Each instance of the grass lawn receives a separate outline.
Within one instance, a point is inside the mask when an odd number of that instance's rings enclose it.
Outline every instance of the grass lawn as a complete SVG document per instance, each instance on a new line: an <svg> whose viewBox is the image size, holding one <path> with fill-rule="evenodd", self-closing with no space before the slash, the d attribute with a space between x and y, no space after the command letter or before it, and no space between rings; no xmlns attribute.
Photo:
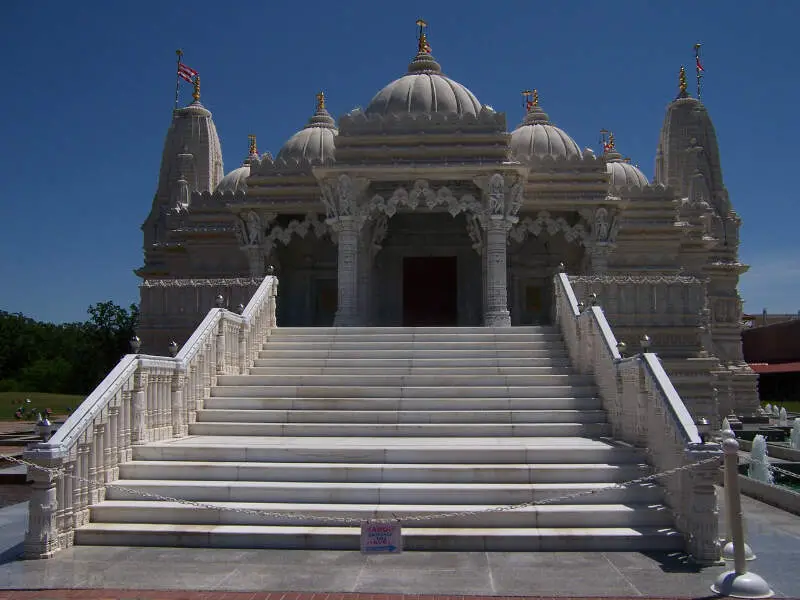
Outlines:
<svg viewBox="0 0 800 600"><path fill-rule="evenodd" d="M14 412L24 403L26 398L30 398L31 402L28 407L36 408L42 410L49 408L53 411L53 416L68 415L68 409L74 410L85 398L84 396L74 395L55 394L34 392L0 392L0 421L14 421Z"/></svg>
<svg viewBox="0 0 800 600"><path fill-rule="evenodd" d="M800 400L793 400L791 401L781 402L777 402L777 406L786 408L787 412L792 413L800 413ZM766 406L766 402L762 402L761 405L762 407Z"/></svg>

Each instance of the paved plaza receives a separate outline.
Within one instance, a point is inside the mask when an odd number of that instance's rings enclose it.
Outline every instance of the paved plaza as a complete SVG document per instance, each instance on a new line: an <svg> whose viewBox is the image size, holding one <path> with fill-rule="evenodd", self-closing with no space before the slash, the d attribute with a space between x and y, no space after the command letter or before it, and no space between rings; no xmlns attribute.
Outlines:
<svg viewBox="0 0 800 600"><path fill-rule="evenodd" d="M60 598L194 598L219 599L266 598L266 592L298 592L363 593L367 596L341 596L341 600L369 600L369 594L406 594L562 597L710 597L709 585L725 567L693 568L680 555L625 552L603 553L573 553L411 552L398 555L362 556L359 552L105 547L74 547L47 561L18 561L28 508L22 503L0 510L0 600L11 598L51 599ZM743 498L750 543L759 556L750 566L771 584L778 597L800 597L800 581L795 570L800 562L800 518L751 499ZM12 595L1 590L46 590L37 595ZM269 600L310 600L311 595L300 599L279 594ZM196 591L209 593L164 595L164 591ZM251 594L225 596L209 592L238 592ZM94 595L84 589L104 589L106 594ZM163 593L126 592L118 590L149 590ZM65 588L78 595L63 595Z"/></svg>

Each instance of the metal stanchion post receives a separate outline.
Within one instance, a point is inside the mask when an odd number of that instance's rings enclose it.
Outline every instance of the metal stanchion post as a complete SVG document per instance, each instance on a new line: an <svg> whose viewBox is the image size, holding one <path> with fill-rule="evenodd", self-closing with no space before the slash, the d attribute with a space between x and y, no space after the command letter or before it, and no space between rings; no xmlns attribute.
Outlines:
<svg viewBox="0 0 800 600"><path fill-rule="evenodd" d="M726 481L726 490L727 508L730 512L729 521L731 528L730 533L734 550L734 570L722 573L711 587L712 592L725 596L740 598L766 598L773 597L774 593L765 580L756 574L748 571L745 556L744 532L742 515L738 469L738 455L739 445L735 438L728 437L723 441Z"/></svg>

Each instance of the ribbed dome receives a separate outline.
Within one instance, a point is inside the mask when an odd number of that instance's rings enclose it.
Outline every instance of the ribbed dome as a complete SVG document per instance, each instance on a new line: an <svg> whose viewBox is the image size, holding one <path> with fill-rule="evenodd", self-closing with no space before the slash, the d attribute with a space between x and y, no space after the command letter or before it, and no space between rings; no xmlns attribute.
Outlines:
<svg viewBox="0 0 800 600"><path fill-rule="evenodd" d="M581 152L576 142L562 130L551 123L548 116L539 106L535 105L531 108L520 126L512 132L510 143L511 155L514 160L525 161L534 158L540 158L549 157L562 160L581 156Z"/></svg>
<svg viewBox="0 0 800 600"><path fill-rule="evenodd" d="M307 162L313 164L320 164L334 160L335 152L334 138L338 133L335 127L335 121L324 107L324 96L318 95L318 109L304 128L295 134L283 145L278 154L277 159L289 160L293 159L299 162Z"/></svg>
<svg viewBox="0 0 800 600"><path fill-rule="evenodd" d="M222 178L215 191L218 193L229 193L246 192L247 188L246 181L250 174L250 164L244 164L244 165L228 173Z"/></svg>
<svg viewBox="0 0 800 600"><path fill-rule="evenodd" d="M609 181L610 187L615 189L631 187L642 188L649 185L649 181L640 169L633 165L622 160L622 155L615 152L610 152L605 155L607 162L607 171L610 177Z"/></svg>
<svg viewBox="0 0 800 600"><path fill-rule="evenodd" d="M428 114L433 113L477 116L480 112L482 105L475 95L464 86L442 74L441 67L429 53L420 51L411 63L407 74L390 83L375 95L365 110L366 115L385 115Z"/></svg>

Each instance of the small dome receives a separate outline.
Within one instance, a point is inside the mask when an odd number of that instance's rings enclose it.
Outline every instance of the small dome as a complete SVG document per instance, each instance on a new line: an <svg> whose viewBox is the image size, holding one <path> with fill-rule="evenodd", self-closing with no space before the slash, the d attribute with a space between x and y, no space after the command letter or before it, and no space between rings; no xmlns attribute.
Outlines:
<svg viewBox="0 0 800 600"><path fill-rule="evenodd" d="M428 114L432 113L479 116L482 107L481 103L471 91L457 82L443 75L440 66L428 52L421 49L409 66L408 73L387 85L374 96L365 110L366 115L384 115Z"/></svg>
<svg viewBox="0 0 800 600"><path fill-rule="evenodd" d="M609 182L611 188L626 188L631 187L642 188L649 185L649 181L640 169L630 163L622 161L621 155L610 153L606 155L607 161L607 171L610 177Z"/></svg>
<svg viewBox="0 0 800 600"><path fill-rule="evenodd" d="M335 153L335 145L334 138L338 133L335 126L335 122L326 109L324 102L324 96L321 92L317 97L317 110L304 128L292 136L283 146L277 155L277 159L292 160L314 164L320 164L333 161Z"/></svg>
<svg viewBox="0 0 800 600"><path fill-rule="evenodd" d="M548 116L536 103L531 108L520 126L511 133L510 147L512 159L523 161L538 158L549 157L562 160L581 157L582 153L576 142L565 132L551 123Z"/></svg>
<svg viewBox="0 0 800 600"><path fill-rule="evenodd" d="M246 192L247 188L247 184L246 181L250 174L250 164L245 164L240 167L228 173L222 178L215 191L218 193L229 193Z"/></svg>

